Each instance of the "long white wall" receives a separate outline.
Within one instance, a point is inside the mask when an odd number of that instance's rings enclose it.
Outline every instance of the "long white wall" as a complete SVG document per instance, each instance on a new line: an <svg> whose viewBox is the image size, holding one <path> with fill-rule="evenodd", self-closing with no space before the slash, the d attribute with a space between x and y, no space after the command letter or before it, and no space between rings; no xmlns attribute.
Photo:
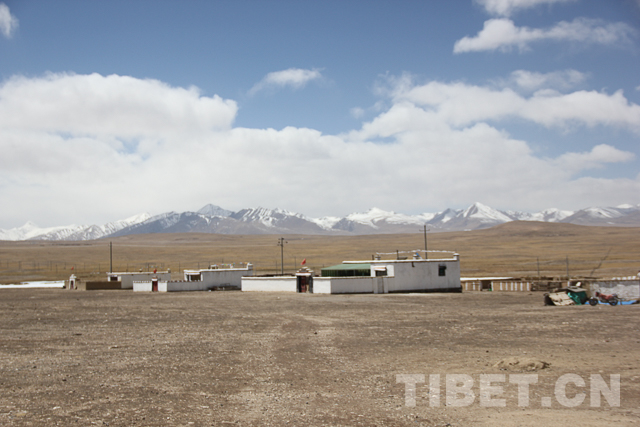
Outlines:
<svg viewBox="0 0 640 427"><path fill-rule="evenodd" d="M384 277L317 277L313 279L313 293L326 294L361 293L387 293L390 285L395 281L394 277L382 276Z"/></svg>
<svg viewBox="0 0 640 427"><path fill-rule="evenodd" d="M152 285L151 281L145 282L147 281L143 282L134 282L133 285L133 291L136 292L151 292L152 290Z"/></svg>
<svg viewBox="0 0 640 427"><path fill-rule="evenodd" d="M107 273L107 281L111 277L115 276L122 284L122 289L133 289L134 282L151 281L152 277L156 277L160 280L166 281L171 280L171 273L167 272L159 272L155 273L151 272L117 272L113 273Z"/></svg>
<svg viewBox="0 0 640 427"><path fill-rule="evenodd" d="M185 280L179 281L170 281L170 274L168 277L161 274L156 274L150 273L151 276L145 279L139 276L135 277L136 281L132 282L132 289L137 292L140 291L152 292L152 277L158 277L158 292L202 291L210 290L215 287L230 286L240 288L243 276L253 275L253 269L251 265L246 268L238 269L221 269L191 270L185 271L185 277L189 274L200 273L202 280L194 281L189 281Z"/></svg>
<svg viewBox="0 0 640 427"><path fill-rule="evenodd" d="M202 283L208 288L227 285L228 286L235 286L240 288L241 286L242 277L253 275L253 269L221 269L217 270L213 269L211 270L201 270Z"/></svg>
<svg viewBox="0 0 640 427"><path fill-rule="evenodd" d="M274 277L243 277L241 287L242 291L255 291L278 292L297 292L297 278L293 276L276 276ZM315 278L314 280L314 286L315 284Z"/></svg>
<svg viewBox="0 0 640 427"><path fill-rule="evenodd" d="M614 280L606 281L601 281L591 282L590 286L591 294L595 296L595 292L599 292L605 294L609 294L616 293L621 298L632 299L636 299L640 298L640 280Z"/></svg>

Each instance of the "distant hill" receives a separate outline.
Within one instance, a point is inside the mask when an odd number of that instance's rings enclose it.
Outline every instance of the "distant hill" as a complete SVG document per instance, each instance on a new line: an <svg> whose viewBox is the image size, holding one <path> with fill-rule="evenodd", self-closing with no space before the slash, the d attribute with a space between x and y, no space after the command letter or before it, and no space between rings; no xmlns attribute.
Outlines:
<svg viewBox="0 0 640 427"><path fill-rule="evenodd" d="M234 212L209 203L197 212L170 212L153 216L143 214L100 226L65 226L49 228L39 228L29 221L22 227L6 230L0 229L0 240L87 240L136 234L165 233L204 233L227 234L299 234L322 235L356 235L402 233L414 233L426 225L431 232L475 230L493 227L497 225L519 221L546 223L564 223L591 226L613 226L640 227L640 205L626 205L602 208L588 208L573 212L549 209L536 213L529 213L517 211L500 211L478 202L465 209L458 210L448 209L441 212L416 215L407 215L373 208L363 213L353 213L344 217L309 218L301 214L280 209L250 208Z"/></svg>

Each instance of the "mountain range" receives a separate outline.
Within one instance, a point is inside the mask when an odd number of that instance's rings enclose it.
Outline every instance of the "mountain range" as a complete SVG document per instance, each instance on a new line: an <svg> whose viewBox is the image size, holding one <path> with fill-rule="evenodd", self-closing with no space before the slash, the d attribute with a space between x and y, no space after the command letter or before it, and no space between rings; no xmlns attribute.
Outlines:
<svg viewBox="0 0 640 427"><path fill-rule="evenodd" d="M407 215L374 208L364 213L355 213L342 217L309 218L301 214L279 209L251 208L233 212L211 204L205 206L197 212L170 212L153 216L146 213L102 225L78 226L74 225L46 228L41 228L30 222L21 227L5 230L0 228L0 240L87 240L136 234L159 233L185 233L192 232L226 234L322 234L349 235L387 233L415 233L425 226L432 232L472 230L486 228L512 221L534 221L564 223L592 226L640 226L640 205L626 205L602 208L587 208L575 212L549 209L536 213L529 213L517 211L500 211L478 202L465 209L458 210L448 209L441 212L416 215Z"/></svg>

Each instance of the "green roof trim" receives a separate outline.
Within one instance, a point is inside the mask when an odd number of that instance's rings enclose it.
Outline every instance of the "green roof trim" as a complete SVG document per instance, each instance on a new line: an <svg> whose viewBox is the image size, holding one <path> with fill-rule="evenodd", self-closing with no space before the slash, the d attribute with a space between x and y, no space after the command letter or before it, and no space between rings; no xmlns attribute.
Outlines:
<svg viewBox="0 0 640 427"><path fill-rule="evenodd" d="M344 264L344 263L321 269L321 277L339 277L362 276L370 276L371 264Z"/></svg>
<svg viewBox="0 0 640 427"><path fill-rule="evenodd" d="M344 264L340 264L324 268L321 270L361 270L365 269L370 270L371 264L367 263L359 264L352 264L342 263Z"/></svg>

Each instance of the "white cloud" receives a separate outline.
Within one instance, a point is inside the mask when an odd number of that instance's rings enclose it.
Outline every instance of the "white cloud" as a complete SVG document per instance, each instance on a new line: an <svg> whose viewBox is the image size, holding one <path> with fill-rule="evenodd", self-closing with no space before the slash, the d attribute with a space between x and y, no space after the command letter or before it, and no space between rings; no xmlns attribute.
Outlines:
<svg viewBox="0 0 640 427"><path fill-rule="evenodd" d="M358 119L362 118L365 114L365 110L363 108L359 107L354 107L350 109L350 112L351 116L357 119Z"/></svg>
<svg viewBox="0 0 640 427"><path fill-rule="evenodd" d="M322 78L322 75L319 70L314 69L314 70L294 68L269 73L248 92L252 95L262 90L270 88L274 88L291 87L295 89L301 88L311 81Z"/></svg>
<svg viewBox="0 0 640 427"><path fill-rule="evenodd" d="M42 78L31 79L23 77L14 77L0 86L0 128L5 128L94 135L109 135L119 138L160 137L175 132L195 132L213 129L225 129L231 127L237 111L236 101L224 100L217 96L209 97L201 96L196 88L173 88L159 81L148 79L143 80L125 76L112 75L106 76L98 75L50 74Z"/></svg>
<svg viewBox="0 0 640 427"><path fill-rule="evenodd" d="M0 3L0 31L6 38L11 38L13 34L18 27L18 19L12 15L8 6L4 3Z"/></svg>
<svg viewBox="0 0 640 427"><path fill-rule="evenodd" d="M572 171L579 171L604 167L608 163L620 163L633 160L636 157L631 153L619 150L609 145L601 144L594 147L590 152L578 153L567 153L558 157L556 161L559 167Z"/></svg>
<svg viewBox="0 0 640 427"><path fill-rule="evenodd" d="M396 107L406 101L424 107L440 121L456 127L467 126L478 121L496 121L511 118L521 118L548 127L557 127L565 129L575 123L587 126L606 125L618 126L640 132L640 106L629 102L620 90L610 95L605 93L592 91L578 91L564 94L551 90L539 90L528 98L508 88L498 90L487 87L470 85L462 83L445 83L433 81L423 85L408 87L403 83L394 95Z"/></svg>
<svg viewBox="0 0 640 427"><path fill-rule="evenodd" d="M547 73L532 72L525 70L517 70L512 73L509 80L518 88L528 92L533 92L540 89L548 89L567 90L581 84L586 81L588 75L575 70L570 69L566 70Z"/></svg>
<svg viewBox="0 0 640 427"><path fill-rule="evenodd" d="M484 7L490 14L507 17L511 15L518 10L531 8L539 5L546 4L562 3L576 0L474 0Z"/></svg>
<svg viewBox="0 0 640 427"><path fill-rule="evenodd" d="M146 211L153 214L211 202L232 210L258 206L285 208L312 216L341 215L378 205L406 213L418 212L437 200L441 207L455 206L477 200L502 208L538 209L556 205L566 208L634 202L640 192L640 178L603 179L588 175L590 170L631 160L635 156L610 143L545 159L536 155L527 143L491 125L510 116L552 127L573 123L636 129L640 120L639 106L626 100L620 91L612 95L596 92L523 96L510 89L495 89L458 83L434 82L416 85L406 76L398 80L386 102L391 105L357 130L340 135L325 135L313 129L287 127L281 130L232 127L237 108L233 101L201 96L196 89L175 88L154 80L95 75L53 75L40 78L12 78L0 87L0 205L12 207L0 212L0 226L7 229L31 220L42 226L111 221Z"/></svg>
<svg viewBox="0 0 640 427"><path fill-rule="evenodd" d="M524 27L517 27L512 20L501 18L486 20L483 29L474 37L464 37L454 43L454 53L462 53L466 52L499 50L503 52L508 52L517 47L521 52L528 50L531 43L547 40L577 42L588 44L598 44L610 46L617 44L627 44L631 38L637 36L637 31L625 23L605 23L599 20L578 18L571 22L563 21L550 28L544 29L539 29Z"/></svg>

